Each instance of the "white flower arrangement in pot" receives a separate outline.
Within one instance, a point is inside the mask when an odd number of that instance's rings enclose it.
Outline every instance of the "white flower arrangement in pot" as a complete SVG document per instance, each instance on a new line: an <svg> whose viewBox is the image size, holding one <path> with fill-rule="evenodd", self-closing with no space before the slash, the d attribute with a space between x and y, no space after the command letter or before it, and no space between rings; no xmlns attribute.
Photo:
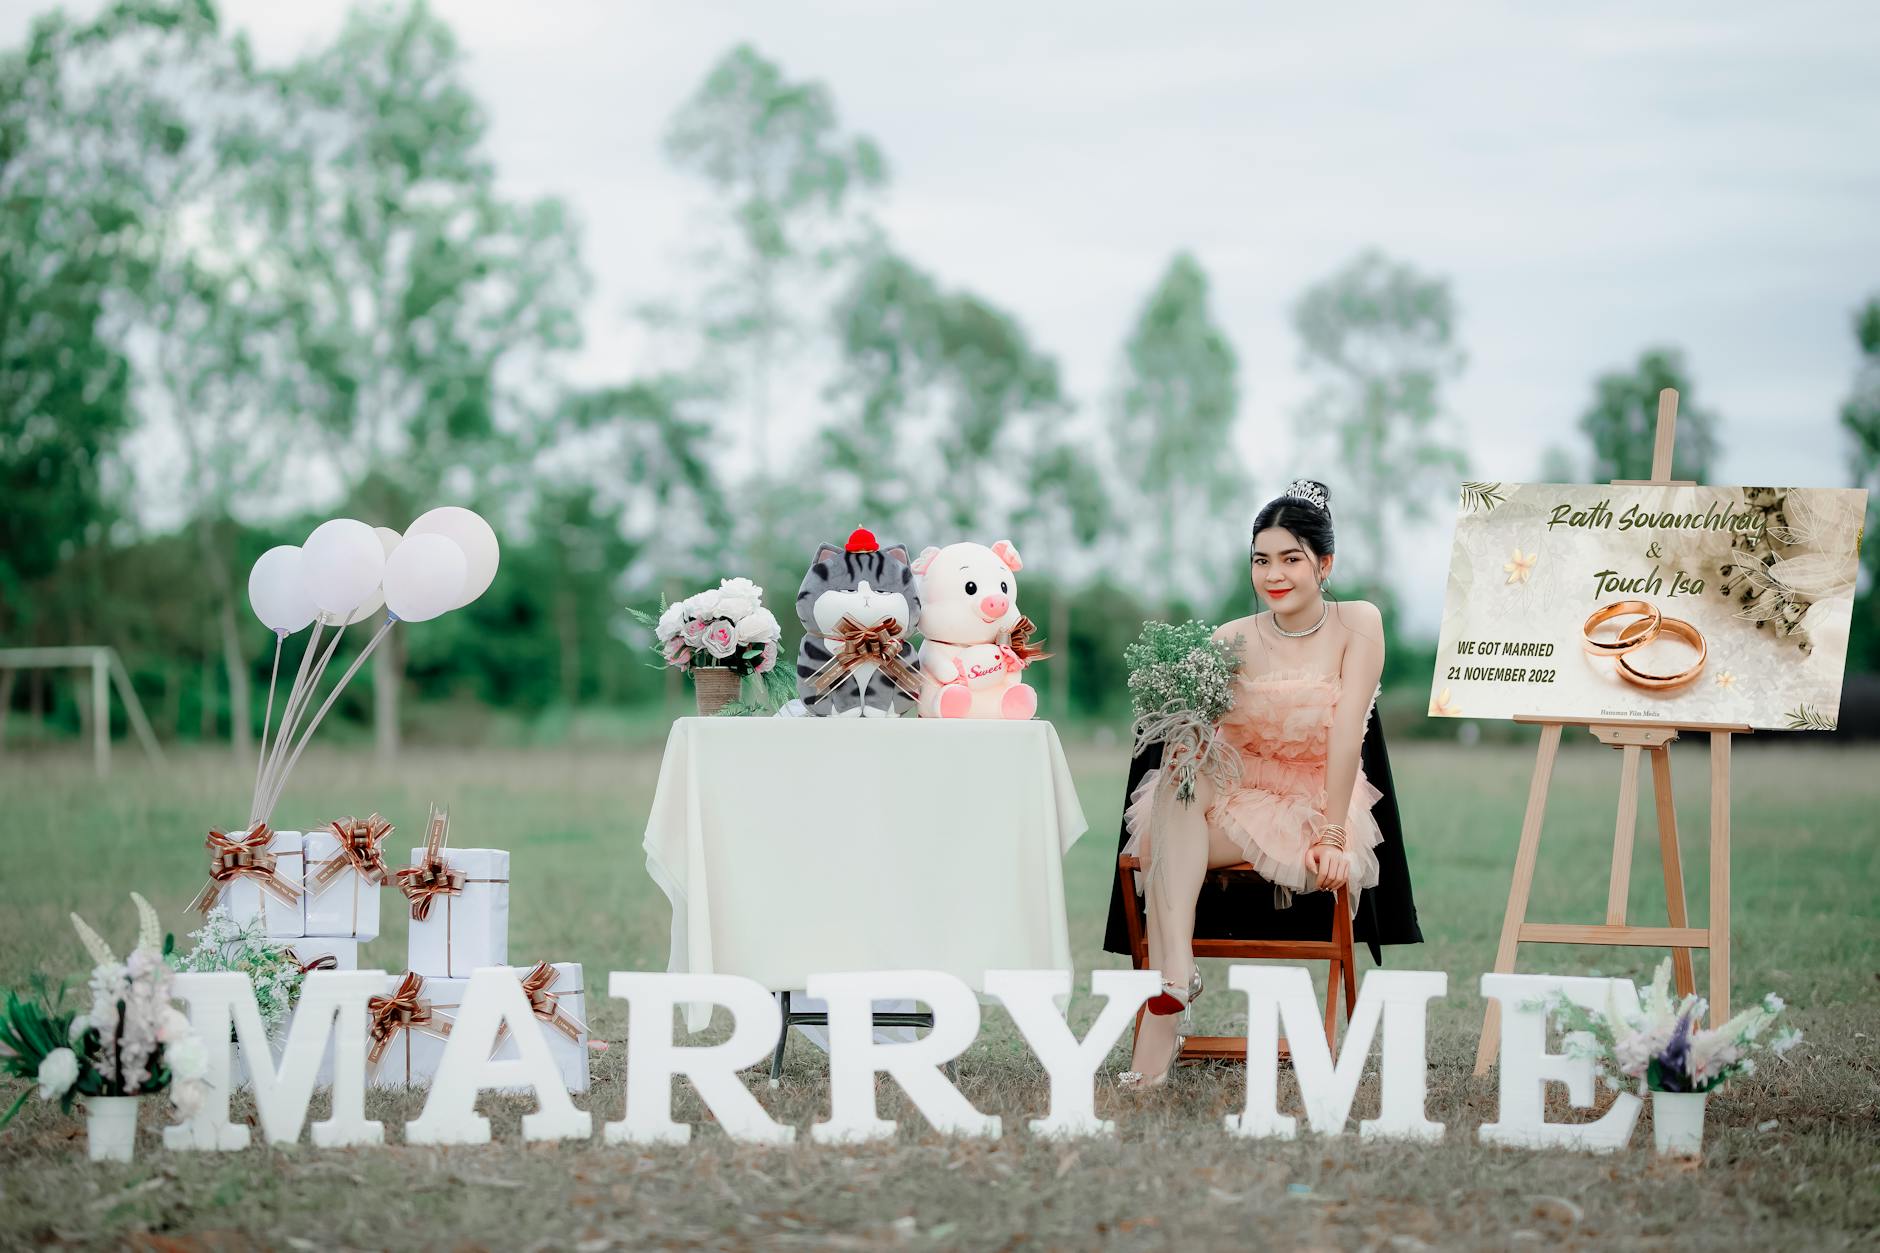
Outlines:
<svg viewBox="0 0 1880 1253"><path fill-rule="evenodd" d="M724 579L716 589L707 589L663 608L657 617L633 608L628 611L636 620L654 631L653 647L663 664L693 675L700 715L714 715L737 701L744 676L764 676L774 671L779 653L782 626L762 602L763 589L746 577Z"/></svg>
<svg viewBox="0 0 1880 1253"><path fill-rule="evenodd" d="M1651 1092L1655 1147L1660 1154L1696 1156L1701 1150L1707 1095L1734 1077L1754 1073L1756 1052L1780 1057L1801 1040L1800 1032L1788 1028L1768 1035L1786 1006L1774 993L1712 1030L1697 1027L1708 1009L1706 999L1693 995L1674 1000L1670 992L1671 962L1668 957L1660 966L1635 1015L1626 1015L1612 1002L1603 1013L1589 1010L1561 996L1547 1006L1557 1025L1567 1032L1563 1046L1569 1055L1591 1059L1608 1088L1619 1091L1630 1079L1640 1093Z"/></svg>

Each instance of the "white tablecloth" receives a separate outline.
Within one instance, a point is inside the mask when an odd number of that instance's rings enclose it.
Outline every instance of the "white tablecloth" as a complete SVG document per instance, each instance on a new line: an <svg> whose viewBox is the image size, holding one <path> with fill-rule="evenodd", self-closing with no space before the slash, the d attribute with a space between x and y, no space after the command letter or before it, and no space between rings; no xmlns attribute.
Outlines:
<svg viewBox="0 0 1880 1253"><path fill-rule="evenodd" d="M775 991L804 989L811 973L887 969L936 969L954 974L982 992L986 969L1072 969L1061 859L1087 827L1054 726L1043 721L683 718L671 730L644 839L648 870L673 905L669 971L741 974ZM710 1008L693 1006L687 1013L688 1031L706 1027Z"/></svg>

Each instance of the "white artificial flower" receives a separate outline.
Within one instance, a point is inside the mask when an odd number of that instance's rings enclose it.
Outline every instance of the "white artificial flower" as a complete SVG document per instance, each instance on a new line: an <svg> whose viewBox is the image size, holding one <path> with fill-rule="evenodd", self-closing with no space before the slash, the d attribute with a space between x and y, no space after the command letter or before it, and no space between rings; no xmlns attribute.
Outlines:
<svg viewBox="0 0 1880 1253"><path fill-rule="evenodd" d="M778 640L781 632L780 623L768 609L759 608L754 612L736 623L736 636L738 644L766 643Z"/></svg>
<svg viewBox="0 0 1880 1253"><path fill-rule="evenodd" d="M189 1021L186 1015L173 1007L167 1007L160 1013L157 1031L157 1039L161 1042L168 1043L183 1038L188 1034L190 1027Z"/></svg>
<svg viewBox="0 0 1880 1253"><path fill-rule="evenodd" d="M747 578L740 577L721 581L716 609L717 615L728 618L735 623L760 610L762 589Z"/></svg>
<svg viewBox="0 0 1880 1253"><path fill-rule="evenodd" d="M184 1035L168 1042L165 1047L164 1055L175 1079L182 1080L201 1079L207 1072L207 1051L200 1039L193 1035Z"/></svg>
<svg viewBox="0 0 1880 1253"><path fill-rule="evenodd" d="M681 602L684 617L696 619L707 619L717 616L721 594L718 589L708 589L690 596Z"/></svg>
<svg viewBox="0 0 1880 1253"><path fill-rule="evenodd" d="M702 642L705 649L713 656L720 659L727 659L736 651L737 643L734 629L730 623L722 621L715 621L708 627Z"/></svg>
<svg viewBox="0 0 1880 1253"><path fill-rule="evenodd" d="M91 1017L86 1014L80 1014L75 1017L68 1031L68 1040L75 1045L81 1041L91 1025Z"/></svg>
<svg viewBox="0 0 1880 1253"><path fill-rule="evenodd" d="M38 1092L41 1099L49 1101L62 1097L77 1081L79 1074L79 1062L74 1052L68 1048L59 1048L48 1053L39 1066L37 1073Z"/></svg>
<svg viewBox="0 0 1880 1253"><path fill-rule="evenodd" d="M187 1120L195 1116L203 1106L207 1093L207 1084L198 1078L173 1082L170 1088L172 1104L181 1115Z"/></svg>
<svg viewBox="0 0 1880 1253"><path fill-rule="evenodd" d="M662 642L673 639L678 635L684 616L683 601L668 606L659 617L655 630L657 638Z"/></svg>

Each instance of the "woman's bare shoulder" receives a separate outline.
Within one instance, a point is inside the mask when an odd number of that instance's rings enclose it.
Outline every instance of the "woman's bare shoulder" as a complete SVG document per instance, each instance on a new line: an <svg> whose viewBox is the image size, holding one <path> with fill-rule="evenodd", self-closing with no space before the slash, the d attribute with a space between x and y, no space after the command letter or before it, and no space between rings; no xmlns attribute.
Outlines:
<svg viewBox="0 0 1880 1253"><path fill-rule="evenodd" d="M1253 614L1224 623L1213 630L1212 639L1219 641L1231 641L1235 636L1250 637L1255 633L1259 620L1264 614Z"/></svg>
<svg viewBox="0 0 1880 1253"><path fill-rule="evenodd" d="M1382 642L1384 634L1381 611L1376 605L1367 600L1338 601L1338 614L1340 622L1351 632Z"/></svg>

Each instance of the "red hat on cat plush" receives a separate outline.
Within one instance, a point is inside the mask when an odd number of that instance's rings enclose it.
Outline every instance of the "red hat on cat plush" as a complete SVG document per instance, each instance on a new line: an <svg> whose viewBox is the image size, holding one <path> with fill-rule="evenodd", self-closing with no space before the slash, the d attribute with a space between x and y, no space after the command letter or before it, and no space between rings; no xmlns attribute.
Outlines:
<svg viewBox="0 0 1880 1253"><path fill-rule="evenodd" d="M857 527L846 540L846 551L851 553L874 552L879 550L877 538L872 532L865 528Z"/></svg>

